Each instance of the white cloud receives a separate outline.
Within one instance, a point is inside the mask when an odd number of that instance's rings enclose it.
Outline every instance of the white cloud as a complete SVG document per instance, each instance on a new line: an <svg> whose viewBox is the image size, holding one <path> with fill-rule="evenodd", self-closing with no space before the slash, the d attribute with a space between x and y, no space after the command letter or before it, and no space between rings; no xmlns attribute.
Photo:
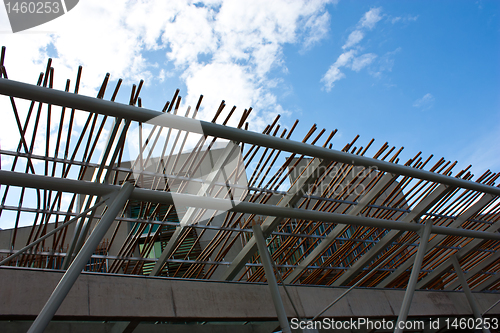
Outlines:
<svg viewBox="0 0 500 333"><path fill-rule="evenodd" d="M357 44L363 39L364 35L364 33L360 30L354 30L349 36L347 41L344 46L341 47L344 49L349 48Z"/></svg>
<svg viewBox="0 0 500 333"><path fill-rule="evenodd" d="M309 32L306 37L303 44L305 49L309 49L310 48L324 38L325 38L329 30L330 16L328 12L324 12L323 14L314 16L310 16L305 25L304 24L304 29Z"/></svg>
<svg viewBox="0 0 500 333"><path fill-rule="evenodd" d="M356 54L358 52L355 50L351 50L349 51L344 53L340 55L334 65L338 67L342 67L348 65Z"/></svg>
<svg viewBox="0 0 500 333"><path fill-rule="evenodd" d="M347 49L352 47L356 45L363 39L365 35L364 30L371 30L375 27L376 23L382 19L382 16L380 16L381 8L373 8L366 12L363 16L358 23L356 30L350 33L346 42L342 48Z"/></svg>
<svg viewBox="0 0 500 333"><path fill-rule="evenodd" d="M423 96L423 97L418 99L413 103L413 107L425 109L431 108L435 99L433 95L429 93L428 93Z"/></svg>
<svg viewBox="0 0 500 333"><path fill-rule="evenodd" d="M400 17L395 17L391 19L391 23L393 23L393 24L400 21L401 20L403 19Z"/></svg>
<svg viewBox="0 0 500 333"><path fill-rule="evenodd" d="M366 12L361 20L360 19L359 25L364 28L373 29L376 23L382 19L382 16L380 16L381 10L380 6L379 8L373 8Z"/></svg>
<svg viewBox="0 0 500 333"><path fill-rule="evenodd" d="M326 36L329 28L329 16L325 8L326 3L336 1L318 0L305 2L301 0L287 1L228 1L218 0L201 2L178 0L146 0L134 2L115 0L87 0L79 3L74 9L57 19L23 33L12 34L2 33L2 45L7 46L6 67L11 78L20 81L35 83L39 72L43 70L50 50L54 50L55 88L63 89L66 79L71 78L73 87L78 65L84 66L81 93L95 96L106 72L110 72L112 81L122 77L126 84L136 83L141 79L145 79L147 85L154 80L161 81L172 74L171 70L167 71L161 61L151 61L146 52L153 51L164 52L166 60L175 66L175 73L186 83L188 96L182 99L194 105L201 93L205 96L200 116L209 117L223 98L228 105L237 105L240 114L244 108L254 107L254 125L262 126L278 112L284 112L270 88L278 82L270 76L270 71L277 67L284 67L283 46L290 43L310 47ZM0 127L2 148L13 148L17 142L7 137L18 137L17 128L10 122L1 122ZM0 8L0 31L10 31L6 13ZM0 108L10 109L8 99L0 98Z"/></svg>
<svg viewBox="0 0 500 333"><path fill-rule="evenodd" d="M335 82L345 77L345 74L340 71L340 67L344 67L349 65L357 52L356 50L351 50L341 54L336 61L329 69L325 74L321 80L321 82L324 82L326 91L330 91L333 87Z"/></svg>
<svg viewBox="0 0 500 333"><path fill-rule="evenodd" d="M355 56L360 48L351 49L361 42L365 35L365 31L373 29L377 22L381 20L381 8L373 8L366 12L358 23L356 29L350 33L346 42L341 48L345 50L350 49L352 50L345 51L339 56L334 64L332 64L321 80L324 84L324 89L329 92L333 87L335 82L345 77L345 74L339 69L342 67L348 67L357 72L369 65L378 56L373 53L367 53L355 58Z"/></svg>
<svg viewBox="0 0 500 333"><path fill-rule="evenodd" d="M413 16L411 15L406 15L408 16L400 17L402 16L394 17L389 17L388 20L393 24L400 22L406 23L415 21L418 19L418 15Z"/></svg>
<svg viewBox="0 0 500 333"><path fill-rule="evenodd" d="M330 91L333 87L335 82L343 78L345 78L345 74L340 71L340 67L346 67L358 72L362 69L370 64L378 56L372 53L364 54L356 58L357 50L351 50L341 54L336 61L329 69L325 74L321 80L325 85L325 90Z"/></svg>
<svg viewBox="0 0 500 333"><path fill-rule="evenodd" d="M378 69L370 71L370 75L374 76L375 77L381 77L383 72L391 72L393 68L394 64L394 56L401 51L401 47L399 47L393 51L387 52L382 56L380 58L377 64Z"/></svg>
<svg viewBox="0 0 500 333"><path fill-rule="evenodd" d="M321 81L325 83L325 88L328 92L329 91L334 87L333 83L343 78L345 78L345 74L341 72L339 68L334 65L332 65L327 72L326 72Z"/></svg>
<svg viewBox="0 0 500 333"><path fill-rule="evenodd" d="M353 60L351 68L355 71L358 72L362 69L370 64L376 57L378 56L372 53L368 53L362 55L358 57Z"/></svg>

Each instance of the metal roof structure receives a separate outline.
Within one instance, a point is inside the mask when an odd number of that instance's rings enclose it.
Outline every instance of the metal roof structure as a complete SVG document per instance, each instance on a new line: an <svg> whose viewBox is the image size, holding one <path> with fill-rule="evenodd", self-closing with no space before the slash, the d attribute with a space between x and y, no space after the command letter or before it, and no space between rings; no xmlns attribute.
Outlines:
<svg viewBox="0 0 500 333"><path fill-rule="evenodd" d="M0 93L10 98L11 110L15 118L19 133L18 149L0 150L1 157L9 157L11 162L0 170L0 219L4 229L0 233L0 265L67 271L29 332L42 332L82 270L118 275L163 276L184 279L269 283L282 329L286 330L278 293L271 288L278 285L315 285L341 287L397 288L407 289L398 320L406 320L415 289L479 291L497 293L500 289L500 188L496 183L500 174L489 171L475 177L468 168L455 171L456 162L440 159L435 162L419 153L407 161L400 161L401 149L384 144L376 149L372 139L365 147L357 145L358 136L339 150L332 149L331 141L336 132L312 127L302 139L292 139L298 121L289 129L279 125L279 116L260 133L250 131L251 108L237 115L236 106L226 113L223 101L210 122L196 119L202 97L194 109L180 110L181 98L178 90L159 112L142 107L141 93L143 81L132 87L128 106L115 102L122 80L110 89L108 73L95 99L78 94L82 70L80 66L74 85L69 79L64 92L53 88L54 71L50 60L35 86L8 79L2 49ZM20 110L19 98L30 102L26 110ZM470 304L475 316L480 312L472 299ZM107 90L113 91L110 101L103 100ZM130 145L137 148L133 156Z"/></svg>

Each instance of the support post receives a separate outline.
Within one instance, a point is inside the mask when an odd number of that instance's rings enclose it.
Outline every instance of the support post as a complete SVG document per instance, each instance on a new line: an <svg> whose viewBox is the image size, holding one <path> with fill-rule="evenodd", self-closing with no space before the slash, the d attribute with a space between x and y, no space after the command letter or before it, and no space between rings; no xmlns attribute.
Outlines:
<svg viewBox="0 0 500 333"><path fill-rule="evenodd" d="M420 237L420 242L416 257L413 266L410 277L401 308L399 314L397 321L396 328L394 332L399 333L403 331L400 327L400 323L406 321L416 286L421 267L426 251L426 249L429 238L432 225L432 220L428 219L425 225L422 229Z"/></svg>
<svg viewBox="0 0 500 333"><path fill-rule="evenodd" d="M464 275L456 255L453 255L450 259L453 265L456 272L458 278L461 284L470 306L476 319L482 319L481 311L480 310L473 295L472 294ZM483 333L490 333L489 329L483 327L482 330Z"/></svg>
<svg viewBox="0 0 500 333"><path fill-rule="evenodd" d="M108 209L95 228L86 242L64 275L40 313L35 320L27 333L42 333L45 329L60 306L93 253L116 217L123 208L134 188L133 184L129 183L125 183L115 197L111 205L108 206Z"/></svg>
<svg viewBox="0 0 500 333"><path fill-rule="evenodd" d="M280 294L276 278L274 272L272 264L272 260L268 251L266 243L260 225L253 225L252 227L257 245L261 258L262 263L264 267L266 277L271 293L273 301L278 317L279 322L283 332L286 333L291 333L291 329L288 320L284 307Z"/></svg>
<svg viewBox="0 0 500 333"><path fill-rule="evenodd" d="M129 322L116 322L112 328L110 333L132 333L137 327L140 323L140 321L133 321Z"/></svg>

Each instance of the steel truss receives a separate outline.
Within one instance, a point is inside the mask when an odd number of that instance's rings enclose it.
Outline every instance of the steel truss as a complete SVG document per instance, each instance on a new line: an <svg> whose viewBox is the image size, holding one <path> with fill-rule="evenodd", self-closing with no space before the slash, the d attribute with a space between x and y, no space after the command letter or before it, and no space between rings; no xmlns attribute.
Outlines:
<svg viewBox="0 0 500 333"><path fill-rule="evenodd" d="M53 88L54 71L49 60L36 85L9 80L2 55L0 91L9 100L19 134L18 147L0 150L0 156L9 158L8 170L0 170L0 222L10 223L9 236L0 252L2 264L23 267L66 269L69 275L77 257L86 250L74 273L86 269L115 274L154 275L191 279L206 279L266 282L271 271L263 267L251 225L256 222L261 225L272 263L286 283L395 288L409 288L400 318L406 318L414 288L455 289L466 284L473 290L499 291L500 189L496 183L500 174L488 171L476 178L468 168L454 172L455 163L442 158L433 164L419 153L405 162L400 161L401 149L384 144L368 158L373 139L365 146L356 146L357 136L341 150L332 149L331 142L337 131L318 130L315 124L300 140L292 139L298 120L290 129L282 128L277 117L260 133L252 131L251 108L238 113L235 106L227 113L223 101L210 122L196 119L203 96L195 107L180 115L181 97L178 90L160 112L142 107L141 93L143 81L132 87L128 105L114 102L122 83L117 81L110 100L103 100L111 78L106 76L96 98L79 95L81 67L72 90L69 79L63 92ZM246 185L218 181L220 171L233 149L224 153L208 178L198 176L201 167L226 139L232 141L243 158L227 177L235 180L246 179ZM116 214L94 206L107 200L128 184L132 184ZM123 160L132 128L138 129L139 156L129 161ZM196 195L187 193L187 188L196 182L202 186ZM108 224L101 236L92 237L104 221ZM465 274L459 275L451 268L459 262ZM28 109L21 112L19 99L28 100ZM194 135L197 142L187 151L183 149ZM180 218L180 206L187 207L185 218ZM225 187L229 191L226 196L217 196ZM31 222L28 233L21 225ZM227 210L228 195L233 205ZM88 260L100 260L91 266ZM75 121L83 118L83 126Z"/></svg>

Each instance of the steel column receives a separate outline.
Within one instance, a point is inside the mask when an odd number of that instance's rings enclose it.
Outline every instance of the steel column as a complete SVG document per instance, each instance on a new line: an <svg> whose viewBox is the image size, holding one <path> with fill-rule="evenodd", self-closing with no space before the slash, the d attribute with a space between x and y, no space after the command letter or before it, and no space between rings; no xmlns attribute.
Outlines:
<svg viewBox="0 0 500 333"><path fill-rule="evenodd" d="M42 333L49 323L75 282L91 256L97 247L117 215L120 213L134 188L133 184L129 183L125 183L120 191L116 195L113 201L109 206L105 214L95 228L53 292L46 304L29 329L28 333Z"/></svg>
<svg viewBox="0 0 500 333"><path fill-rule="evenodd" d="M273 301L277 314L279 322L283 332L287 333L291 333L291 330L281 297L278 286L277 281L275 276L271 259L270 255L268 251L266 242L260 225L253 225L252 227L261 259L262 263L264 267L266 277Z"/></svg>
<svg viewBox="0 0 500 333"><path fill-rule="evenodd" d="M481 312L471 291L465 278L456 255L454 255L450 258L453 265L458 278L459 279L470 306L476 319L482 319ZM482 328L482 333L490 333L489 329Z"/></svg>
<svg viewBox="0 0 500 333"><path fill-rule="evenodd" d="M432 219L428 219L421 233L420 238L420 242L418 250L416 255L411 273L403 301L396 323L396 328L394 332L399 333L403 331L399 326L400 322L404 322L406 321L411 304L420 272L421 267L426 251L426 249L430 234L432 225Z"/></svg>

